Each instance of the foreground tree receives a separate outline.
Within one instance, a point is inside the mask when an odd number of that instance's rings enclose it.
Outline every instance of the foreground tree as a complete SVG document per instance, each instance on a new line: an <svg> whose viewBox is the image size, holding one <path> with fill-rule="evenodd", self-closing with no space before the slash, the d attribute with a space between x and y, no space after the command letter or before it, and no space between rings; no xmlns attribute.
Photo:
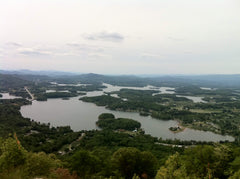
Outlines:
<svg viewBox="0 0 240 179"><path fill-rule="evenodd" d="M55 155L53 154L48 155L43 152L39 152L41 153L28 153L28 155L24 166L24 170L28 175L33 176L46 176L50 174L52 170L58 167L60 167L60 161L56 159Z"/></svg>
<svg viewBox="0 0 240 179"><path fill-rule="evenodd" d="M10 139L3 140L1 141L0 152L0 170L1 172L6 171L8 171L16 167L24 164L27 156L27 152L15 139L9 138Z"/></svg>
<svg viewBox="0 0 240 179"><path fill-rule="evenodd" d="M153 178L156 174L157 169L158 165L157 159L149 152L140 152L138 149L134 148L120 148L119 150L114 153L112 157L113 165L115 168L120 174L122 176L126 178L132 178L135 174L140 177L143 178Z"/></svg>
<svg viewBox="0 0 240 179"><path fill-rule="evenodd" d="M22 147L20 143L17 139L17 137L14 138L16 139L10 138L0 141L0 178L17 178L21 179L22 178L27 179L25 178L42 177L47 177L54 174L53 171L58 168L61 164L60 160L56 159L55 155L53 154L48 155L43 152L38 153L34 153L28 152Z"/></svg>
<svg viewBox="0 0 240 179"><path fill-rule="evenodd" d="M99 158L98 158L90 153L90 152L83 150L81 150L77 152L72 156L70 164L71 168L71 170L76 172L80 177L85 178L89 175L93 175L99 172L99 168L100 168L99 164L100 164Z"/></svg>
<svg viewBox="0 0 240 179"><path fill-rule="evenodd" d="M164 166L161 167L157 175L156 179L187 178L226 178L234 172L238 170L239 164L237 159L232 162L233 158L232 151L225 145L221 145L217 144L214 146L210 146L206 145L193 147L185 150L184 154L180 155L177 153L169 157ZM232 164L232 169L228 167ZM239 173L235 173L236 177Z"/></svg>

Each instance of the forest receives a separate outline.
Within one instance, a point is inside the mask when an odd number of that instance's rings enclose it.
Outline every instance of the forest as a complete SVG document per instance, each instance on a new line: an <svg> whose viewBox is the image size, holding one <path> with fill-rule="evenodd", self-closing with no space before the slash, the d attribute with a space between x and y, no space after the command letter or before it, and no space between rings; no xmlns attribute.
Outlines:
<svg viewBox="0 0 240 179"><path fill-rule="evenodd" d="M229 134L235 137L235 141L231 142L226 141L218 142L183 141L157 138L140 132L133 132L133 130L141 128L141 124L133 119L115 118L114 114L102 113L96 123L102 130L88 130L73 131L70 126L53 126L49 123L41 123L28 118L24 118L19 111L22 105L31 105L30 97L24 88L26 85L36 99L41 95L47 98L55 97L67 97L78 96L89 91L100 91L105 88L101 82L120 85L143 86L148 83L146 78L123 76L115 77L91 74L69 77L64 76L58 77L30 75L18 75L0 74L0 92L13 94L23 98L9 99L0 99L0 178L67 178L71 179L84 178L144 178L170 179L175 178L240 178L240 154L239 137L240 111L239 92L236 86L232 85L226 88L222 88L220 82L210 85L216 90L204 90L196 85L186 84L183 79L177 82L152 78L148 84L159 86L164 84L175 88L175 94L160 94L154 95L156 89L144 90L122 89L118 91L95 97L78 97L83 101L94 103L114 110L135 111L145 115L150 115L160 120L177 119L183 126L204 130L212 131L216 133ZM177 95L201 96L208 103L196 103L184 97L177 97ZM64 84L75 84L75 86L59 86L51 84L52 81ZM52 94L46 93L46 90L57 90ZM79 82L89 85L83 86L76 86ZM119 98L114 97L110 94L117 94ZM70 92L59 92L63 90L69 90ZM203 85L203 80L198 83Z"/></svg>
<svg viewBox="0 0 240 179"><path fill-rule="evenodd" d="M97 118L99 118L97 122L96 121L97 126L98 126L103 129L109 129L113 130L122 129L130 131L132 131L141 127L141 123L132 119L122 118L115 118L115 116L113 114L109 113L103 113Z"/></svg>
<svg viewBox="0 0 240 179"><path fill-rule="evenodd" d="M220 89L208 92L204 92L208 90L202 90L198 87L192 87L187 91L182 88L176 88L176 94L161 94L153 95L157 91L149 90L142 90L122 89L116 92L111 92L106 95L91 97L81 97L80 100L94 103L100 106L105 106L111 110L128 111L133 111L138 112L143 115L150 115L155 118L162 120L170 120L174 119L180 121L183 126L202 130L206 130L222 134L229 134L235 136L239 141L239 137L240 113L239 109L240 107L239 94L231 89ZM201 91L205 91L201 94L203 99L207 98L212 100L207 103L196 103L184 97L177 97L178 94L192 95L199 94ZM120 98L112 97L110 94L117 94ZM128 100L121 100L126 99Z"/></svg>

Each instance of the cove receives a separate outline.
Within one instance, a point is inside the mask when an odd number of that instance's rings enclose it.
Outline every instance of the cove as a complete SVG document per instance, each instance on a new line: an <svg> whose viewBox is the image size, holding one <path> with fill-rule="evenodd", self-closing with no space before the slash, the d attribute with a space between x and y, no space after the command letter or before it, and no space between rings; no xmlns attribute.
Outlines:
<svg viewBox="0 0 240 179"><path fill-rule="evenodd" d="M137 113L133 112L127 112L115 111L109 110L104 107L97 106L91 103L87 103L79 100L79 97L73 97L68 100L56 99L49 99L46 101L33 101L31 105L26 105L21 107L21 114L25 117L30 118L36 121L43 123L49 123L53 126L62 126L69 125L74 131L98 129L95 123L98 117L102 113L113 113L117 117L130 118L139 121L144 129L146 134L149 134L155 137L160 137L163 139L176 139L185 140L208 141L215 141L213 142L229 140L227 141L232 141L235 139L230 136L225 136L208 132L190 129L186 129L182 132L178 133L172 133L169 129L169 127L177 126L177 122L173 120L167 120L169 121L155 119L149 116L141 116ZM103 93L101 92L89 92L89 96L100 95Z"/></svg>

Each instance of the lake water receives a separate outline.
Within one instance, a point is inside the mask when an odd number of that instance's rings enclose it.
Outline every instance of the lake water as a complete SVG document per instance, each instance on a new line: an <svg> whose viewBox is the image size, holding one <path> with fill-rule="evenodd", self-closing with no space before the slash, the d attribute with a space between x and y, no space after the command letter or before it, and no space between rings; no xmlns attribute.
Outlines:
<svg viewBox="0 0 240 179"><path fill-rule="evenodd" d="M60 91L52 90L47 90L44 92L48 93L59 92L68 92L69 94L69 90L58 90Z"/></svg>
<svg viewBox="0 0 240 179"><path fill-rule="evenodd" d="M200 102L205 103L207 102L203 100L203 97L190 96L176 95L178 97L184 97L191 100L195 103L199 103Z"/></svg>
<svg viewBox="0 0 240 179"><path fill-rule="evenodd" d="M52 126L60 126L69 125L74 131L85 130L98 129L95 123L101 113L113 113L117 117L130 118L139 121L144 129L146 134L150 134L155 137L160 137L164 139L176 139L185 140L208 141L221 141L228 140L233 142L234 138L230 136L224 136L212 133L213 132L207 132L190 129L186 129L182 132L178 133L173 133L169 131L169 127L177 127L177 122L173 120L164 121L155 119L149 116L141 116L137 113L133 112L127 112L115 111L109 110L104 107L97 106L92 103L87 103L79 100L79 97L73 97L68 100L56 99L48 99L48 101L33 101L31 105L22 106L20 110L23 116L33 119L40 122L46 123L50 122ZM104 92L118 91L123 88L116 86L110 86L102 91L87 92L87 96L96 96L104 94ZM151 87L143 87L146 89Z"/></svg>
<svg viewBox="0 0 240 179"><path fill-rule="evenodd" d="M152 94L154 95L159 94L174 94L175 92L175 88L165 87L157 87L150 85L149 85L142 87L131 87L119 86L115 86L108 84L104 83L102 84L108 88L106 88L103 89L103 92L108 92L119 91L121 89L125 89L142 90L154 90L157 92Z"/></svg>
<svg viewBox="0 0 240 179"><path fill-rule="evenodd" d="M10 93L0 93L1 94L2 94L2 98L1 96L0 99L12 99L21 98L21 97L8 94Z"/></svg>

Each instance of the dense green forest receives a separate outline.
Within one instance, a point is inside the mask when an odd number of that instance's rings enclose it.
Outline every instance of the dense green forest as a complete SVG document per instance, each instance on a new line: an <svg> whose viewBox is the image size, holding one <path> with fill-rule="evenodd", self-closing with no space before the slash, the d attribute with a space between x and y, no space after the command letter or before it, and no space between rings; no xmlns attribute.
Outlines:
<svg viewBox="0 0 240 179"><path fill-rule="evenodd" d="M174 119L180 121L182 125L196 129L212 131L213 132L223 134L229 134L235 136L239 141L240 110L239 112L240 105L239 94L234 90L219 89L213 91L202 90L198 87L193 87L188 90L188 92L181 87L176 89L176 94L161 94L153 95L157 91L149 90L142 90L122 89L116 92L112 92L106 95L91 97L83 97L79 99L88 102L92 102L100 106L105 106L111 110L130 111L136 111L143 115L150 115L155 118L163 120L170 120ZM178 93L181 94L190 95L201 94L204 100L205 98L212 99L207 103L196 103L184 97L177 97ZM119 98L112 97L110 94L118 94ZM199 92L203 91L203 93ZM126 99L128 100L121 100Z"/></svg>
<svg viewBox="0 0 240 179"><path fill-rule="evenodd" d="M161 179L172 178L240 178L240 148L239 144L240 108L240 91L236 86L228 84L227 88L222 88L220 82L212 83L200 80L197 84L214 87L214 91L201 89L199 85L192 85L182 78L178 81L167 78L144 78L129 76L114 77L94 74L75 76L60 76L18 75L0 74L0 93L6 92L23 97L14 99L0 99L0 178L67 178L71 179L82 178L153 178ZM49 124L40 123L22 116L19 110L21 106L31 104L30 97L24 87L28 88L35 98L41 100L53 97L67 97L78 96L88 91L99 91L105 88L102 82L118 85L129 86L144 86L148 84L157 86L164 85L175 87L175 94L153 94L159 91L153 90L142 90L124 89L101 96L80 98L81 100L94 103L115 110L136 111L144 115L149 115L162 120L177 119L185 126L234 136L236 140L232 142L206 142L171 140L165 140L138 132L132 132L136 128L140 128L142 124L131 119L116 118L111 114L101 114L96 122L103 130L74 131L68 126L53 127ZM207 103L196 103L184 97L177 97L177 95L192 96L200 96ZM73 86L60 86L52 83L76 84ZM120 98L112 97L111 94L117 94ZM77 86L79 82L89 85ZM45 90L56 90L51 94ZM66 89L70 92L59 92ZM192 79L191 82L197 79Z"/></svg>
<svg viewBox="0 0 240 179"><path fill-rule="evenodd" d="M113 130L122 129L131 131L136 129L136 130L140 128L141 127L141 123L132 119L122 118L115 118L115 116L113 114L109 113L104 113L100 115L98 121L96 123L100 128L105 129L109 129Z"/></svg>

